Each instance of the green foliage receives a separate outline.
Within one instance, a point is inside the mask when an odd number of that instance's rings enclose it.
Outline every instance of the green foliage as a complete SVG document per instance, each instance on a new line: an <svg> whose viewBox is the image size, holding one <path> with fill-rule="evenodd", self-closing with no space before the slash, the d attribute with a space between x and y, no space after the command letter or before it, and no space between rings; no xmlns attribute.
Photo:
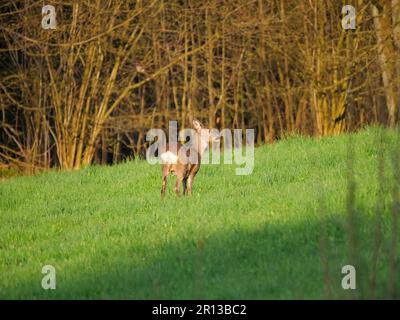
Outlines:
<svg viewBox="0 0 400 320"><path fill-rule="evenodd" d="M378 128L370 128L351 136L351 144L354 148L355 209L356 215L357 291L346 291L341 288L342 266L349 263L347 216L346 212L348 135L318 139L292 137L272 145L257 148L255 152L255 168L251 176L235 176L235 165L203 165L194 183L193 197L176 198L173 193L173 177L169 182L165 201L160 200L161 170L142 161L129 162L111 167L91 166L76 172L51 172L32 177L17 177L0 183L0 299L25 298L31 299L64 298L190 299L195 298L231 299L300 298L367 298L372 296L370 282L373 262L376 199L379 191L378 174ZM388 298L390 242L392 227L390 190L393 184L390 155L397 141L394 131L385 130L385 164L381 240L378 252L375 296ZM57 290L41 289L41 268L48 263L57 269ZM321 257L327 257L325 274ZM320 246L322 235L326 244Z"/></svg>

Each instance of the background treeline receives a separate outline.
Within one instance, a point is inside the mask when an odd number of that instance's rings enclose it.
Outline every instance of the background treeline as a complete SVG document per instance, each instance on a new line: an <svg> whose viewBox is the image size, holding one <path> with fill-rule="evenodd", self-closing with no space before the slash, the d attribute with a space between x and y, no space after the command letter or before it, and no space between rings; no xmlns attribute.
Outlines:
<svg viewBox="0 0 400 320"><path fill-rule="evenodd" d="M192 115L214 128L255 128L257 143L270 143L286 134L296 132L309 135L324 136L357 129L368 124L396 125L400 96L400 0L373 1L303 0L128 0L118 1L112 0L48 1L21 0L0 2L0 166L15 166L29 172L56 166L69 169L92 163L115 163L126 157L142 156L146 148L145 134L151 128L166 128L169 120L178 120L182 127L187 126ZM57 11L57 30L43 30L41 10L45 4L54 5ZM342 25L343 5L352 5L357 9L355 30L343 30Z"/></svg>

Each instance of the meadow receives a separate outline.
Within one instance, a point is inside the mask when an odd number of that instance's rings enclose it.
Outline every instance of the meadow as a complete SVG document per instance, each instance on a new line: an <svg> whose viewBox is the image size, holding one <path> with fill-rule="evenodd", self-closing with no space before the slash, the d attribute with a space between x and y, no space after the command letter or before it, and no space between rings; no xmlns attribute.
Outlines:
<svg viewBox="0 0 400 320"><path fill-rule="evenodd" d="M141 160L136 160L113 166L89 166L77 171L52 171L29 177L15 177L0 182L0 299L335 299L400 298L400 272L395 268L400 251L397 220L399 183L398 157L400 139L395 131L371 127L354 134L346 134L318 139L298 136L287 137L273 144L256 147L254 172L247 176L235 176L236 165L203 165L196 178L192 196L177 198L173 193L173 177L169 182L165 200L160 200L161 168ZM357 290L342 290L342 265L353 264L357 272ZM55 266L57 286L55 290L44 290L41 286L43 265Z"/></svg>

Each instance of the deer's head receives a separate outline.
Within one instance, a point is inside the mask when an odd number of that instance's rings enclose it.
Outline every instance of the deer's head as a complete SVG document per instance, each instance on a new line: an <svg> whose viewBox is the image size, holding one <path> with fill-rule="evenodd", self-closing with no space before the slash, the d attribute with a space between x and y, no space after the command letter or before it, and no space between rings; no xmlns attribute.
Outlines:
<svg viewBox="0 0 400 320"><path fill-rule="evenodd" d="M199 120L195 119L192 122L194 130L195 130L198 136L199 141L200 145L200 152L203 153L207 148L209 144L215 142L219 142L220 138L218 131L212 130L203 126Z"/></svg>

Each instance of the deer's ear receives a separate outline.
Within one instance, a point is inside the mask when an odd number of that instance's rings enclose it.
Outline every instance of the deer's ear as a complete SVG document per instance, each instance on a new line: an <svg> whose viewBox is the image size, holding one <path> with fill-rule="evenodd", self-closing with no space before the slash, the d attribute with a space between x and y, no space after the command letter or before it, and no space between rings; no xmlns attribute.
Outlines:
<svg viewBox="0 0 400 320"><path fill-rule="evenodd" d="M193 128L198 131L202 129L202 126L200 122L196 119L195 118L192 122L193 124Z"/></svg>

